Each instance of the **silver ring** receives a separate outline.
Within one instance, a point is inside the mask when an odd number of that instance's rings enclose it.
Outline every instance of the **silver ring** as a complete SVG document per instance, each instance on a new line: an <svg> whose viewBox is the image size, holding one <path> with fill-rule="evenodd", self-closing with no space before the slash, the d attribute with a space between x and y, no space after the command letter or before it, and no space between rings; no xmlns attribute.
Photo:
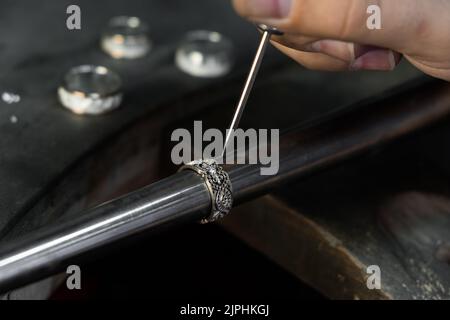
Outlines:
<svg viewBox="0 0 450 320"><path fill-rule="evenodd" d="M211 202L211 211L210 216L202 220L201 223L210 223L221 219L231 211L233 203L232 186L228 173L212 159L208 159L204 160L199 160L193 161L181 167L179 171L187 170L191 170L195 172L203 178L210 194Z"/></svg>
<svg viewBox="0 0 450 320"><path fill-rule="evenodd" d="M115 59L135 59L143 57L148 54L151 49L152 45L151 41L148 36L148 25L143 21L137 17L119 16L110 20L108 26L102 35L100 43L102 50Z"/></svg>
<svg viewBox="0 0 450 320"><path fill-rule="evenodd" d="M117 74L103 66L87 65L83 65L71 69L64 78L63 84L58 89L58 94L61 104L68 109L77 114L83 114L96 115L108 112L119 107L122 101L121 80Z"/></svg>
<svg viewBox="0 0 450 320"><path fill-rule="evenodd" d="M232 67L234 59L234 50L232 42L223 35L217 32L202 30L188 32L183 42L179 46L175 55L175 63L180 70L194 77L211 78L222 77L229 73Z"/></svg>

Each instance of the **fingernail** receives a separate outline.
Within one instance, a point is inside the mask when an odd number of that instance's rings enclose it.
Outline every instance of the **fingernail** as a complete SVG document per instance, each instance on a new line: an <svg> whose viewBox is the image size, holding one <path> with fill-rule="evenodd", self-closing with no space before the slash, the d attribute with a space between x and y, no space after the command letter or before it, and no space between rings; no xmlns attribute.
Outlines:
<svg viewBox="0 0 450 320"><path fill-rule="evenodd" d="M353 43L347 43L342 41L325 39L326 40L322 40L316 41L305 47L313 52L318 52L323 53L330 56L347 62L351 62L355 60L354 47Z"/></svg>
<svg viewBox="0 0 450 320"><path fill-rule="evenodd" d="M380 49L375 49L367 51L361 55L350 65L349 69L353 71L362 70L371 70L390 71L394 69L397 65L400 60L400 56L398 53L394 53L392 50Z"/></svg>
<svg viewBox="0 0 450 320"><path fill-rule="evenodd" d="M310 50L314 52L321 52L322 50L322 45L323 41L316 41L312 43L311 43L309 47Z"/></svg>
<svg viewBox="0 0 450 320"><path fill-rule="evenodd" d="M355 44L353 47L354 51L354 58L356 59L370 52L380 50L386 50L379 47L374 46L362 45Z"/></svg>
<svg viewBox="0 0 450 320"><path fill-rule="evenodd" d="M247 10L248 10L247 14L254 17L267 18L283 18L288 16L291 10L292 0L247 0Z"/></svg>

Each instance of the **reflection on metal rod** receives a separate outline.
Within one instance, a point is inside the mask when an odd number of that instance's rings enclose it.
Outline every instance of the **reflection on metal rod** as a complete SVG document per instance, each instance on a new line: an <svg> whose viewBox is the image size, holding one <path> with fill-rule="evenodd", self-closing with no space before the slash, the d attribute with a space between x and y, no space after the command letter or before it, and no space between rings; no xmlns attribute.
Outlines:
<svg viewBox="0 0 450 320"><path fill-rule="evenodd" d="M210 211L210 197L202 179L193 172L185 171L172 177L160 181L129 195L107 203L91 210L79 218L36 233L19 243L14 243L13 247L3 249L0 261L0 292L23 285L63 269L72 264L75 258L112 242L146 230L169 224L174 221L178 222L203 219Z"/></svg>
<svg viewBox="0 0 450 320"><path fill-rule="evenodd" d="M211 200L202 179L193 172L183 171L131 194L93 209L79 218L54 228L32 234L20 243L15 243L14 247L4 248L0 254L0 293L43 278L62 270L82 256L88 259L86 255L129 236L171 223L187 221L199 221L209 214ZM268 192L272 188L293 179L356 154L376 145L387 142L431 123L450 113L450 84L433 80L413 90L397 95L377 103L353 110L337 117L333 117L320 125L306 127L291 132L281 137L279 174L275 176L261 176L259 165L229 166L228 170L234 190L233 195L236 204Z"/></svg>

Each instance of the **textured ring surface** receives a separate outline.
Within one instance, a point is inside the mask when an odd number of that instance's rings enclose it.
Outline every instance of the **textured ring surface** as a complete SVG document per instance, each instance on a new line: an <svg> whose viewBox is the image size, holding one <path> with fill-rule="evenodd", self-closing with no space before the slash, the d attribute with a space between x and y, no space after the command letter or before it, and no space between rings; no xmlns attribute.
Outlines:
<svg viewBox="0 0 450 320"><path fill-rule="evenodd" d="M203 223L210 223L218 220L229 214L233 204L232 185L228 173L212 159L207 159L205 160L197 160L189 163L180 168L180 171L187 170L193 170L203 178L210 194L211 200L211 211L210 216L200 221Z"/></svg>

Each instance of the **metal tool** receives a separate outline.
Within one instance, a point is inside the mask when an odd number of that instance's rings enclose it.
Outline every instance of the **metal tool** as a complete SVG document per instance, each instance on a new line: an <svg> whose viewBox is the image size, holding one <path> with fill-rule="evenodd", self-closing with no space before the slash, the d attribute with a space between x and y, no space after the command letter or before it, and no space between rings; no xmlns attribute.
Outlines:
<svg viewBox="0 0 450 320"><path fill-rule="evenodd" d="M262 31L262 37L253 62L248 76L246 81L240 98L237 106L231 123L229 128L226 133L226 137L223 150L221 157L222 158L225 156L226 149L230 142L230 140L233 136L233 132L237 129L244 110L248 100L248 98L252 89L266 50L272 35L282 35L283 33L277 29L263 24L258 24L258 29Z"/></svg>
<svg viewBox="0 0 450 320"><path fill-rule="evenodd" d="M181 171L142 189L94 208L69 220L28 234L21 240L5 243L0 246L0 293L25 285L64 270L68 265L77 264L81 261L97 259L99 253L114 244L141 233L148 234L158 229L189 221L199 221L208 217L211 212L211 196L203 179L193 171ZM233 187L233 201L237 205L264 194L281 185L286 184L293 179L306 176L318 170L359 154L371 148L389 142L434 122L450 114L450 84L435 80L426 79L427 82L399 92L393 96L356 109L351 112L326 118L321 123L314 126L302 126L281 136L280 143L280 163L278 175L268 176L260 174L261 164L251 164L231 166L227 171Z"/></svg>

